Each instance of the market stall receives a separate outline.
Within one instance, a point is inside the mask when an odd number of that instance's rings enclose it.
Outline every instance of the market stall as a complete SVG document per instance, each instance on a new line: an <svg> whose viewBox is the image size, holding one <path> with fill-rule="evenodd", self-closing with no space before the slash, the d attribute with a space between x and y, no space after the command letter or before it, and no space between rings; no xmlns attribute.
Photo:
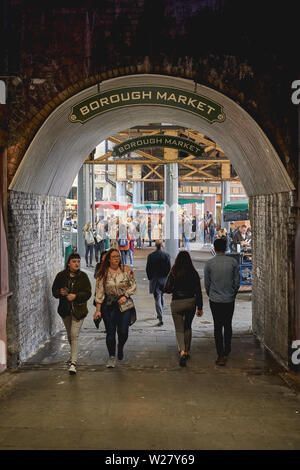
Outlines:
<svg viewBox="0 0 300 470"><path fill-rule="evenodd" d="M244 244L246 245L240 247L236 252L232 251L228 256L232 256L236 258L239 264L240 274L240 285L252 285L252 261L251 238L250 243ZM248 199L241 199L228 202L225 204L223 209L224 213L224 221L227 222L239 221L241 225L245 225L248 223L250 226L250 217L249 212ZM239 225L236 229L239 230Z"/></svg>

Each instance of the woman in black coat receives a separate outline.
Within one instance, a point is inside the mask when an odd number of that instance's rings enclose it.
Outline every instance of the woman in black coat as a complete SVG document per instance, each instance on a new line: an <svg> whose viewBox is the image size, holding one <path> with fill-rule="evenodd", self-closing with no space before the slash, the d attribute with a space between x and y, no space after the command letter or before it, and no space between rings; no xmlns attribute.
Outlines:
<svg viewBox="0 0 300 470"><path fill-rule="evenodd" d="M202 308L203 304L200 278L198 273L194 267L190 256L187 251L180 251L176 258L172 268L167 279L164 290L167 293L172 293L171 310L174 323L177 341L180 357L179 365L183 367L186 366L186 360L190 358L190 353L192 333L191 325L197 308L197 316L202 316L203 312Z"/></svg>

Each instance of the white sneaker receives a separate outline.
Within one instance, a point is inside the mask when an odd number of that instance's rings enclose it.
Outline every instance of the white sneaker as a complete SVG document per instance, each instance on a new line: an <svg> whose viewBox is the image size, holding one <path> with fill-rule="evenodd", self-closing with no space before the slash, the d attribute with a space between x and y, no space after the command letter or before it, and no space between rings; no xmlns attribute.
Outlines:
<svg viewBox="0 0 300 470"><path fill-rule="evenodd" d="M76 373L76 365L75 363L71 363L70 367L69 368L69 372L71 375L75 375Z"/></svg>
<svg viewBox="0 0 300 470"><path fill-rule="evenodd" d="M106 365L107 368L114 368L116 364L116 361L115 356L110 356Z"/></svg>

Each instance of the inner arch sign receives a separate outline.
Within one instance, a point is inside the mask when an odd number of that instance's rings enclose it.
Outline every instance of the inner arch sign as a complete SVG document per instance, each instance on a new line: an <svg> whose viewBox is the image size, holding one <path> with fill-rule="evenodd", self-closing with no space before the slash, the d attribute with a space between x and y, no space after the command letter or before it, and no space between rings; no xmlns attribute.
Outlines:
<svg viewBox="0 0 300 470"><path fill-rule="evenodd" d="M112 156L120 157L131 152L133 152L143 148L151 147L166 147L171 148L185 152L198 157L203 156L205 145L200 145L193 141L188 139L170 135L162 134L157 134L152 136L143 136L127 140L119 144L114 147L112 152Z"/></svg>
<svg viewBox="0 0 300 470"><path fill-rule="evenodd" d="M183 110L194 114L211 123L217 122L220 123L225 121L226 117L222 106L216 102L202 95L176 88L157 86L134 86L115 89L94 95L84 100L73 106L69 116L69 120L74 123L79 122L82 124L96 116L117 108L122 108L130 106L164 106Z"/></svg>

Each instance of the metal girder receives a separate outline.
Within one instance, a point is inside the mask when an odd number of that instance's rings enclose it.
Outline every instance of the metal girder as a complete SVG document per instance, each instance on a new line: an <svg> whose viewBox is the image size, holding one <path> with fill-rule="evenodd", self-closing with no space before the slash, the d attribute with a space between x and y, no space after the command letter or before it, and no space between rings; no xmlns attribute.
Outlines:
<svg viewBox="0 0 300 470"><path fill-rule="evenodd" d="M198 159L193 159L185 160L187 159L175 160L166 160L168 161L158 159L156 160L151 160L129 159L125 160L121 159L115 160L101 160L99 164L99 159L91 161L87 159L84 163L89 164L114 165L118 165L122 164L127 165L133 165L137 164L142 165L164 165L168 163L178 163L178 165L183 165L187 162L196 165L208 164L212 165L213 164L217 164L228 163L228 160L214 159L215 160L203 159L204 160Z"/></svg>

